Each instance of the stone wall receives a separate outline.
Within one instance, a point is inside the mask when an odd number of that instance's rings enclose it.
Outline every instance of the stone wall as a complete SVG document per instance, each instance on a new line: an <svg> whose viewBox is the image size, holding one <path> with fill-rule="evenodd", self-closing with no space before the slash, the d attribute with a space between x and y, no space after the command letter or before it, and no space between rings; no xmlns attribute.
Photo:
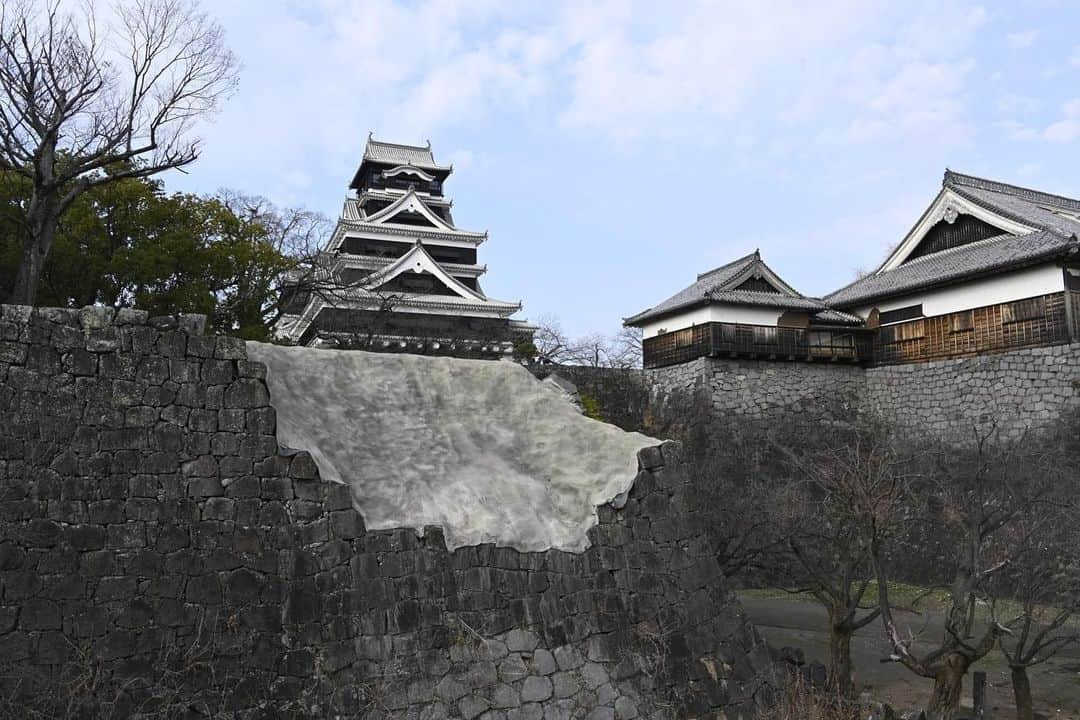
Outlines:
<svg viewBox="0 0 1080 720"><path fill-rule="evenodd" d="M660 391L681 390L704 390L710 397L714 412L739 415L762 416L775 412L796 410L802 407L849 400L862 394L866 385L862 368L854 365L709 358L700 358L690 363L646 371L647 377Z"/></svg>
<svg viewBox="0 0 1080 720"><path fill-rule="evenodd" d="M1065 413L1080 407L1080 343L1019 350L977 357L875 367L866 370L865 404L868 409L904 427L937 435L971 435L974 427L994 423L1008 435L1017 436L1026 429L1049 424Z"/></svg>
<svg viewBox="0 0 1080 720"><path fill-rule="evenodd" d="M957 438L970 437L973 426L993 422L1008 435L1016 436L1029 428L1048 424L1080 406L1080 344L1018 350L969 358L864 368L852 365L702 358L686 364L644 371L647 382L660 393L678 390L705 389L715 412L759 417L837 401L868 410L906 429Z"/></svg>
<svg viewBox="0 0 1080 720"><path fill-rule="evenodd" d="M309 455L279 450L263 366L247 361L245 346L238 339L202 336L202 317L148 318L144 313L93 308L77 311L0 306L0 698L0 714L60 716L74 697L79 716L192 713L238 717L566 718L694 717L722 709L731 719L767 700L771 689L769 653L728 591L705 539L700 511L671 444L641 451L639 474L623 508L603 507L586 553L527 553L483 544L447 552L439 529L367 532L346 486L323 483Z"/></svg>

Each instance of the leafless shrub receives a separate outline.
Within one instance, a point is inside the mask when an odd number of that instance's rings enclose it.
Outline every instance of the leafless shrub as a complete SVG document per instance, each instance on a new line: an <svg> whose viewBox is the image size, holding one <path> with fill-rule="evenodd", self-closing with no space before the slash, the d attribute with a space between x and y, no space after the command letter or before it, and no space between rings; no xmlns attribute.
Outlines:
<svg viewBox="0 0 1080 720"><path fill-rule="evenodd" d="M106 660L93 640L69 641L71 658L52 672L22 663L0 665L0 679L6 692L0 700L0 719L33 718L67 719L86 718L139 718L145 720L173 718L190 712L205 717L223 717L239 692L251 697L269 695L269 681L220 662L232 642L226 621L219 623L215 614L199 615L191 638L169 637L163 640L157 651L128 661Z"/></svg>
<svg viewBox="0 0 1080 720"><path fill-rule="evenodd" d="M813 687L800 677L794 676L783 690L778 703L773 707L762 711L758 716L759 720L861 720L863 716L861 706L836 689L826 690Z"/></svg>

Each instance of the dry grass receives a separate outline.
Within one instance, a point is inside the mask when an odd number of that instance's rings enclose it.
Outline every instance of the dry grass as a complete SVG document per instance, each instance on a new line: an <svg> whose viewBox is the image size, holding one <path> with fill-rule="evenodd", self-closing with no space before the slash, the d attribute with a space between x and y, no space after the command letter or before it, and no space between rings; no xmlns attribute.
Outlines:
<svg viewBox="0 0 1080 720"><path fill-rule="evenodd" d="M861 720L863 710L859 704L833 692L813 688L801 678L795 676L788 685L777 706L761 714L758 720Z"/></svg>

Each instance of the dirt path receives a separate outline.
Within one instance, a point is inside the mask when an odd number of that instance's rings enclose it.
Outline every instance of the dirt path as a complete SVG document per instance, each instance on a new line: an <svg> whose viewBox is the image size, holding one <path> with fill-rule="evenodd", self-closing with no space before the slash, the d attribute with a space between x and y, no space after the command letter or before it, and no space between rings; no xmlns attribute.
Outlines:
<svg viewBox="0 0 1080 720"><path fill-rule="evenodd" d="M828 635L823 630L826 624L826 614L820 606L802 599L757 597L745 593L741 598L746 611L763 636L775 647L792 646L801 647L809 660L828 662ZM899 708L913 707L926 700L931 690L931 681L915 676L897 663L881 663L881 658L888 656L888 646L879 623L872 623L857 634L851 645L857 684L876 698L884 700ZM1080 720L1080 648L1074 646L1066 654L1032 670L1030 674L1037 711L1049 718L1064 720ZM1015 711L1008 668L996 650L975 667L988 673L989 695L996 719L1013 718ZM941 618L929 614L925 616L908 616L907 622L918 636L921 629L927 637L941 636ZM970 705L970 680L965 685L965 704Z"/></svg>

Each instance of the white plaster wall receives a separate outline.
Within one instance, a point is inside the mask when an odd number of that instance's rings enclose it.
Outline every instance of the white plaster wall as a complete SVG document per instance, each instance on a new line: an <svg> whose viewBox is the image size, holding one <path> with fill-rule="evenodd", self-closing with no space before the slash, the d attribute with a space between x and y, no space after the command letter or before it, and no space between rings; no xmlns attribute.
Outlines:
<svg viewBox="0 0 1080 720"><path fill-rule="evenodd" d="M669 316L658 321L648 323L643 326L643 337L647 338L656 336L661 328L669 332L711 322L722 322L759 325L775 326L783 311L777 309L730 305L711 305L692 310L682 314Z"/></svg>
<svg viewBox="0 0 1080 720"><path fill-rule="evenodd" d="M922 303L924 315L934 316L1063 291L1064 281L1062 269L1052 263L1007 274L954 286L887 300L873 306L861 307L856 312L862 317L867 317L872 308L876 307L883 312Z"/></svg>

